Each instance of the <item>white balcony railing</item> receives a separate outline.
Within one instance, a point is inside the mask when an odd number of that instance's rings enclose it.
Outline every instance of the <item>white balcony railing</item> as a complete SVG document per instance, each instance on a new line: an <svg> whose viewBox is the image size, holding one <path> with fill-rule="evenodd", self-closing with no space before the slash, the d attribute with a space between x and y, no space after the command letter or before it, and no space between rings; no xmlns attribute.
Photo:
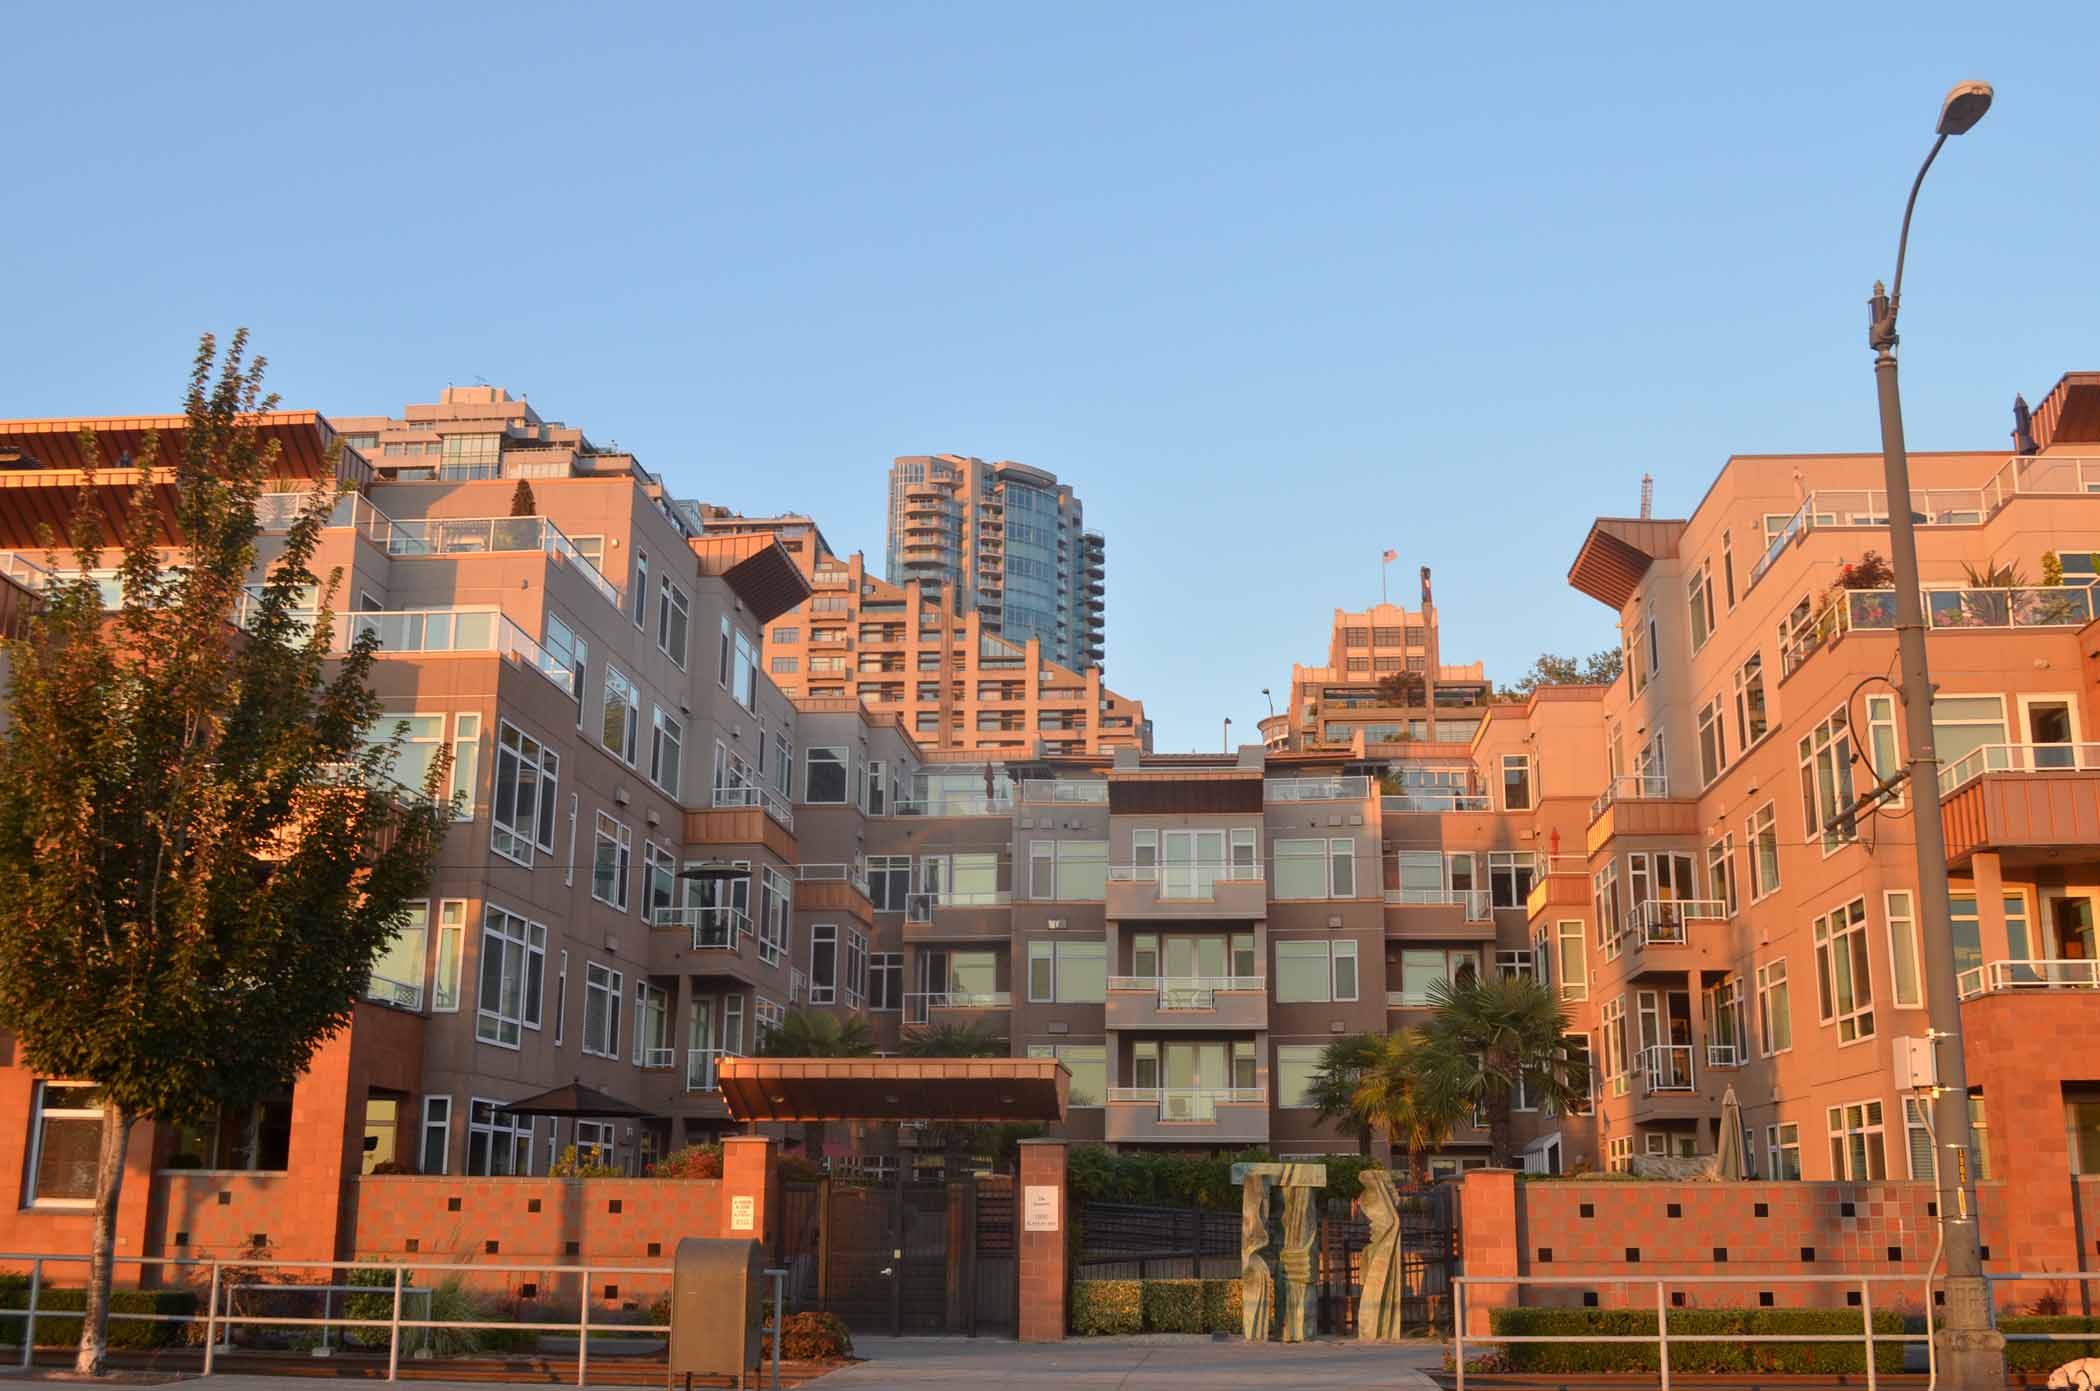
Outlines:
<svg viewBox="0 0 2100 1391"><path fill-rule="evenodd" d="M1158 1010L1203 1012L1215 1010L1217 993L1246 992L1266 994L1266 978L1261 976L1192 977L1116 976L1109 979L1108 988L1111 993L1148 993L1154 995Z"/></svg>
<svg viewBox="0 0 2100 1391"><path fill-rule="evenodd" d="M796 866L795 878L800 882L841 882L849 884L866 897L870 894L870 886L864 863L813 863Z"/></svg>
<svg viewBox="0 0 2100 1391"><path fill-rule="evenodd" d="M892 800L888 814L901 817L942 817L951 818L1005 816L1011 814L1014 804L1011 795L990 795L943 794L929 798Z"/></svg>
<svg viewBox="0 0 2100 1391"><path fill-rule="evenodd" d="M1965 999L1989 993L2036 990L2100 990L2100 961L2089 959L1999 960L1962 971L1958 977L1959 996Z"/></svg>
<svg viewBox="0 0 2100 1391"><path fill-rule="evenodd" d="M702 1048L690 1048L687 1052L687 1069L686 1090L691 1091L718 1091L718 1065L721 1058L743 1056L742 1049Z"/></svg>
<svg viewBox="0 0 2100 1391"><path fill-rule="evenodd" d="M2053 744L1993 744L1981 746L1941 769L1938 775L1943 798L1970 781L1989 773L2031 774L2058 771L2089 771L2100 769L2100 743L2057 743Z"/></svg>
<svg viewBox="0 0 2100 1391"><path fill-rule="evenodd" d="M1720 920L1726 917L1726 905L1719 900L1650 899L1636 906L1627 916L1626 931L1636 945L1684 945L1688 940L1687 923Z"/></svg>
<svg viewBox="0 0 2100 1391"><path fill-rule="evenodd" d="M1593 822L1618 801L1660 799L1669 796L1666 776L1658 774L1622 774L1613 778L1605 790L1593 801L1590 811L1590 818Z"/></svg>
<svg viewBox="0 0 2100 1391"><path fill-rule="evenodd" d="M1657 1044L1642 1050L1638 1057L1641 1072L1645 1075L1645 1090L1650 1094L1665 1092L1688 1092L1694 1089L1693 1046L1688 1044Z"/></svg>
<svg viewBox="0 0 2100 1391"><path fill-rule="evenodd" d="M1106 804L1108 800L1108 782L1104 779L1028 779L1021 784L1021 800L1025 803L1059 803Z"/></svg>
<svg viewBox="0 0 2100 1391"><path fill-rule="evenodd" d="M1266 1088L1230 1088L1116 1087L1108 1089L1109 1105L1149 1106L1155 1109L1158 1120L1165 1122L1196 1123L1214 1122L1217 1118L1217 1108L1222 1105L1264 1105L1267 1099Z"/></svg>
<svg viewBox="0 0 2100 1391"><path fill-rule="evenodd" d="M1259 863L1242 863L1174 861L1139 865L1113 865L1108 868L1109 882L1158 885L1158 899L1170 901L1210 901L1215 899L1217 884L1265 882L1264 866Z"/></svg>
<svg viewBox="0 0 2100 1391"><path fill-rule="evenodd" d="M1486 794L1479 794L1427 789L1398 794L1385 794L1380 797L1381 809L1387 813L1485 812L1492 809L1490 799Z"/></svg>
<svg viewBox="0 0 2100 1391"><path fill-rule="evenodd" d="M1747 1053L1740 1045L1733 1043L1708 1043L1707 1048L1707 1067L1714 1069L1736 1068L1744 1065L1747 1061Z"/></svg>
<svg viewBox="0 0 2100 1391"><path fill-rule="evenodd" d="M419 982L415 984L394 980L375 973L370 977L365 998L396 1006L409 1011L420 1011L423 999L423 987Z"/></svg>
<svg viewBox="0 0 2100 1391"><path fill-rule="evenodd" d="M741 808L760 807L782 828L791 831L795 828L792 807L787 798L771 788L759 785L717 787L713 792L712 803L717 808Z"/></svg>
<svg viewBox="0 0 2100 1391"><path fill-rule="evenodd" d="M1754 588L1792 542L1811 531L1834 528L1886 528L1889 520L1888 495L1885 490L1822 490L1808 495L1751 570L1747 587ZM1911 495L1912 523L1922 526L1979 524L2004 501L2002 492L1994 499L1992 487L1980 489L1913 489Z"/></svg>
<svg viewBox="0 0 2100 1391"><path fill-rule="evenodd" d="M904 1021L911 1024L927 1024L934 1010L976 1010L1009 1009L1012 1004L1011 991L969 991L952 990L941 992L915 992L904 995Z"/></svg>
<svg viewBox="0 0 2100 1391"><path fill-rule="evenodd" d="M509 617L493 608L441 608L358 612L348 615L348 635L352 640L369 632L376 638L380 656L439 652L494 651L534 670L574 699L580 687L575 670L566 662L553 656Z"/></svg>
<svg viewBox="0 0 2100 1391"><path fill-rule="evenodd" d="M1386 904L1394 906L1459 906L1463 908L1466 922L1492 921L1490 892L1482 889L1416 888L1385 888L1383 895Z"/></svg>
<svg viewBox="0 0 2100 1391"><path fill-rule="evenodd" d="M937 891L925 891L907 894L905 905L905 919L907 923L919 924L930 923L935 908L997 907L1011 904L1011 891L1006 889L952 889Z"/></svg>
<svg viewBox="0 0 2100 1391"><path fill-rule="evenodd" d="M1265 800L1272 802L1332 801L1361 801L1370 795L1369 779L1364 775L1318 778L1275 778L1264 780Z"/></svg>
<svg viewBox="0 0 2100 1391"><path fill-rule="evenodd" d="M674 1065L676 1057L676 1049L665 1044L664 1046L644 1046L638 1049L637 1065L646 1069L669 1069Z"/></svg>
<svg viewBox="0 0 2100 1391"><path fill-rule="evenodd" d="M750 918L741 910L724 906L690 906L681 908L657 908L652 915L652 925L661 928L690 928L694 945L695 950L737 951L751 931Z"/></svg>

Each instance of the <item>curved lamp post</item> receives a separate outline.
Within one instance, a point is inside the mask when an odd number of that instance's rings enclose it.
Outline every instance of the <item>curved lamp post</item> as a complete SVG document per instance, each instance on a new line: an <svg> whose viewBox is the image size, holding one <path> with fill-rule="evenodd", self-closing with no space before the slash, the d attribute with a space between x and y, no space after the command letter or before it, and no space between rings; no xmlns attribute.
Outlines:
<svg viewBox="0 0 2100 1391"><path fill-rule="evenodd" d="M1930 1110L1937 1151L1937 1202L1946 1262L1944 1323L1935 1336L1938 1375L1944 1385L1964 1391L2004 1387L2003 1336L1991 1328L1988 1289L1982 1277L1978 1217L1970 1202L1969 1167L1972 1144L1958 982L1953 953L1947 861L1931 710L1931 690L1895 350L1903 270L1911 219L1922 182L1947 139L1970 131L1986 113L1994 95L1988 83L1958 83L1944 99L1934 144L1916 176L1905 208L1892 290L1877 283L1870 304L1869 346L1874 352L1890 531L1899 659L1915 840L1928 1007L1939 1075Z"/></svg>

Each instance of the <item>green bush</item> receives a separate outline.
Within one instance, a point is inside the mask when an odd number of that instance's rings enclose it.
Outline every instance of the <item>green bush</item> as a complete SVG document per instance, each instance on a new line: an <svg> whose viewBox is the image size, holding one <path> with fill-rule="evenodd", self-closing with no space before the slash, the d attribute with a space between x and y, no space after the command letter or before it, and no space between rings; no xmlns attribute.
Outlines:
<svg viewBox="0 0 2100 1391"><path fill-rule="evenodd" d="M1087 1336L1139 1333L1143 1327L1141 1282L1134 1280L1090 1280L1073 1282L1070 1315L1072 1333Z"/></svg>
<svg viewBox="0 0 2100 1391"><path fill-rule="evenodd" d="M1851 1309L1809 1310L1688 1308L1669 1310L1672 1373L1830 1373L1863 1371L1862 1349L1857 1341L1828 1343L1674 1342L1676 1335L1807 1334L1859 1334L1861 1314ZM1654 1310L1519 1307L1491 1310L1491 1332L1508 1336L1653 1336L1657 1328ZM1658 1368L1656 1346L1633 1343L1517 1343L1500 1345L1510 1371L1524 1373L1567 1373L1653 1371ZM1901 1372L1904 1348L1897 1341L1876 1343L1875 1365L1878 1372ZM1904 1316L1893 1311L1874 1315L1876 1337L1896 1338L1904 1332Z"/></svg>
<svg viewBox="0 0 2100 1391"><path fill-rule="evenodd" d="M1148 1279L1141 1282L1141 1299L1144 1330L1148 1332L1183 1333L1203 1333L1203 1282L1195 1279Z"/></svg>
<svg viewBox="0 0 2100 1391"><path fill-rule="evenodd" d="M1203 1332L1240 1334L1243 1325L1242 1282L1237 1279L1208 1279L1202 1282Z"/></svg>
<svg viewBox="0 0 2100 1391"><path fill-rule="evenodd" d="M2008 1371L2047 1371L2078 1358L2100 1356L2100 1339L2089 1341L2007 1342L2005 1353ZM2100 1319L2076 1316L2003 1316L1996 1321L2000 1333L2100 1333Z"/></svg>
<svg viewBox="0 0 2100 1391"><path fill-rule="evenodd" d="M1239 1211L1242 1192L1230 1182L1232 1164L1277 1162L1277 1157L1258 1148L1231 1155L1114 1154L1099 1146L1075 1146L1068 1152L1067 1173L1072 1202L1125 1202L1193 1206L1220 1211ZM1378 1167L1373 1159L1355 1155L1333 1155L1308 1161L1327 1165L1326 1195L1353 1202L1361 1193L1361 1172Z"/></svg>
<svg viewBox="0 0 2100 1391"><path fill-rule="evenodd" d="M82 1320L76 1315L86 1306L84 1289L58 1289L46 1286L39 1293L35 1336L37 1347L78 1345ZM196 1315L200 1306L196 1293L185 1290L112 1290L110 1298L111 1314ZM151 1349L181 1343L185 1324L141 1322L112 1317L108 1325L108 1342L111 1349ZM27 1282L0 1285L0 1308L22 1310L28 1307ZM0 1340L19 1346L23 1319L0 1320ZM71 1317L53 1311L74 1311Z"/></svg>

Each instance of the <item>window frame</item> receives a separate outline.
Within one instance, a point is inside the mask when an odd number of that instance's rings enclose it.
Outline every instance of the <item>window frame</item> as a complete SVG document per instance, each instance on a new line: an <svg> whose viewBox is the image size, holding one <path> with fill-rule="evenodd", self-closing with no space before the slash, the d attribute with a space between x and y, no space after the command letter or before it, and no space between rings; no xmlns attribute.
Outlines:
<svg viewBox="0 0 2100 1391"><path fill-rule="evenodd" d="M592 899L622 913L628 912L630 903L629 882L632 876L633 862L633 838L630 826L602 810L594 813L592 873L590 893ZM607 897L601 890L601 852L608 842L613 850L616 877L612 887L615 897Z"/></svg>
<svg viewBox="0 0 2100 1391"><path fill-rule="evenodd" d="M98 1138L105 1120L106 1103L90 1108L82 1106L50 1106L48 1098L52 1089L93 1093L100 1091L100 1084L66 1079L36 1078L32 1084L32 1097L26 1137L22 1206L24 1210L63 1211L93 1210L95 1203L95 1178L90 1179L88 1192L82 1196L41 1196L38 1187L46 1138L46 1124L53 1119L69 1122L92 1121Z"/></svg>
<svg viewBox="0 0 2100 1391"><path fill-rule="evenodd" d="M1837 1030L1840 1048L1873 1041L1879 1034L1875 1013L1877 1002L1871 975L1872 950L1867 938L1868 923L1864 895L1856 895L1815 918L1811 927L1816 959L1818 1023Z"/></svg>

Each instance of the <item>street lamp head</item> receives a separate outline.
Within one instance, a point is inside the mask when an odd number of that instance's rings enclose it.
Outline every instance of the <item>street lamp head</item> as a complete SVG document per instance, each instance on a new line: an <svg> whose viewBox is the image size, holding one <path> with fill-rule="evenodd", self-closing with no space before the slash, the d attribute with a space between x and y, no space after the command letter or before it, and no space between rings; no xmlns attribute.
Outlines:
<svg viewBox="0 0 2100 1391"><path fill-rule="evenodd" d="M1987 82L1965 81L1952 88L1944 100L1936 132L1942 136L1964 135L1983 118L1992 103L1993 89Z"/></svg>

